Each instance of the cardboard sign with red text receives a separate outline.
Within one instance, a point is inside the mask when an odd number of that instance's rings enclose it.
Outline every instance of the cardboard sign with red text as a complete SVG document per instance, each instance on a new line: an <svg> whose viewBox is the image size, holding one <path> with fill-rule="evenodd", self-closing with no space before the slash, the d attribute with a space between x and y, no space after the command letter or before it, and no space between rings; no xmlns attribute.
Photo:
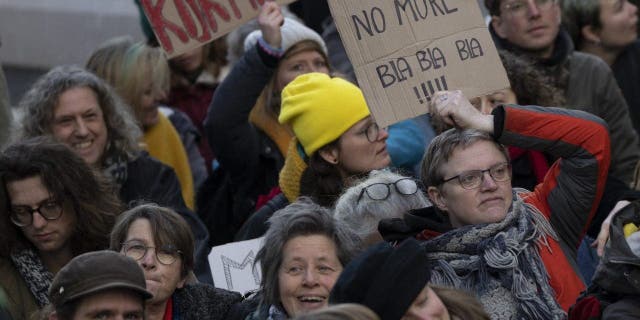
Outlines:
<svg viewBox="0 0 640 320"><path fill-rule="evenodd" d="M141 5L160 44L169 58L171 58L210 42L230 32L240 25L257 16L261 6L267 0L141 0ZM294 0L278 0L277 2L282 5L296 1Z"/></svg>
<svg viewBox="0 0 640 320"><path fill-rule="evenodd" d="M508 79L486 25L477 1L463 0L371 0L365 1L343 0L329 0L331 12L370 109L376 120L383 127L402 120L426 113L431 96L438 90L462 90L468 99L509 87Z"/></svg>

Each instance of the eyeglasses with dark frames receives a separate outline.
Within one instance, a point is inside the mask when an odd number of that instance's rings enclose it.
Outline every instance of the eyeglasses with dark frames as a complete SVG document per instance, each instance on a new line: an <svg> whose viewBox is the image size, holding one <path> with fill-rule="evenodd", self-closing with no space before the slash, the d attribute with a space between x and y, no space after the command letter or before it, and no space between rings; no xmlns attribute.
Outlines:
<svg viewBox="0 0 640 320"><path fill-rule="evenodd" d="M419 190L418 185L416 181L410 178L403 178L391 183L374 183L363 188L359 195L357 199L357 203L362 199L365 193L371 200L384 200L388 198L391 192L390 188L393 185L398 193L404 195L411 195L415 194Z"/></svg>
<svg viewBox="0 0 640 320"><path fill-rule="evenodd" d="M474 189L478 187L483 183L484 179L484 173L487 171L494 181L501 182L507 181L511 179L511 165L507 162L503 162L495 165L487 169L483 170L472 170L463 172L460 174L450 178L444 180L439 184L443 184L452 180L457 179L460 185L465 189Z"/></svg>
<svg viewBox="0 0 640 320"><path fill-rule="evenodd" d="M377 123L375 122L371 122L366 128L364 132L368 141L372 143L377 141L378 139L380 129Z"/></svg>
<svg viewBox="0 0 640 320"><path fill-rule="evenodd" d="M23 205L11 206L10 211L10 219L17 227L25 227L31 225L33 222L33 214L36 212L46 220L50 221L55 220L60 218L63 212L62 204L55 199L51 198L42 201L35 209L29 206Z"/></svg>
<svg viewBox="0 0 640 320"><path fill-rule="evenodd" d="M166 245L159 248L145 245L141 243L137 242L129 242L127 243L122 243L122 251L125 255L130 257L138 261L144 258L147 254L149 249L154 249L156 260L160 263L164 265L169 265L173 264L182 253L181 251L170 245Z"/></svg>

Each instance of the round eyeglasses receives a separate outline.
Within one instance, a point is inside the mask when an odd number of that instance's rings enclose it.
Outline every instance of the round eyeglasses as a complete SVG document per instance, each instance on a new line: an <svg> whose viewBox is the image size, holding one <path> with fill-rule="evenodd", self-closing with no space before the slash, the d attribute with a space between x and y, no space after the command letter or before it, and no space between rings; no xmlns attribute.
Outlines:
<svg viewBox="0 0 640 320"><path fill-rule="evenodd" d="M164 265L170 265L174 263L182 252L176 249L170 245L166 245L160 248L148 246L140 243L123 243L122 251L125 255L134 259L138 261L142 259L146 256L149 249L154 249L155 255L157 261Z"/></svg>
<svg viewBox="0 0 640 320"><path fill-rule="evenodd" d="M368 141L372 143L377 141L378 140L379 132L380 128L376 122L373 122L366 127L364 132Z"/></svg>
<svg viewBox="0 0 640 320"><path fill-rule="evenodd" d="M39 204L38 207L34 208L22 205L16 206L12 206L10 209L10 219L17 227L25 227L31 225L33 222L33 215L36 211L40 216L49 221L59 219L63 213L63 209L61 203L54 199L47 199Z"/></svg>
<svg viewBox="0 0 640 320"><path fill-rule="evenodd" d="M415 194L418 190L418 186L415 180L408 178L403 178L391 183L375 183L367 186L363 188L357 200L358 203L365 193L371 200L384 200L388 198L391 191L389 186L393 185L398 193L404 195L411 195Z"/></svg>
<svg viewBox="0 0 640 320"><path fill-rule="evenodd" d="M484 180L484 173L488 172L491 177L494 181L501 182L507 181L511 179L511 165L507 162L502 162L504 163L499 163L487 169L483 170L472 170L463 172L456 176L443 180L441 184L457 179L460 185L465 189L474 189L480 186Z"/></svg>

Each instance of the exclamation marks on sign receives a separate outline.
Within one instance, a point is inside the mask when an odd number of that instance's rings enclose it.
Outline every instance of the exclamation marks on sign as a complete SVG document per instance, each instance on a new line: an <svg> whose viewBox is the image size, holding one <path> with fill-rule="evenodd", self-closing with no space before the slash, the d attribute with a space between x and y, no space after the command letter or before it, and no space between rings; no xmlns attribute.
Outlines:
<svg viewBox="0 0 640 320"><path fill-rule="evenodd" d="M419 86L413 87L414 92L416 95L420 104L423 104L430 101L432 96L435 92L440 91L448 90L448 86L446 82L445 76L444 75L440 77L433 80L430 80L425 83L421 83Z"/></svg>

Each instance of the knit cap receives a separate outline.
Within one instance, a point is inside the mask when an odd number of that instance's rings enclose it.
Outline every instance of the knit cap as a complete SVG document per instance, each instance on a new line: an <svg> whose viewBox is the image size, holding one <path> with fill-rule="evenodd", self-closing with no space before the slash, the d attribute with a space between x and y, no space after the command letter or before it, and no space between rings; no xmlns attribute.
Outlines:
<svg viewBox="0 0 640 320"><path fill-rule="evenodd" d="M322 73L309 73L299 76L288 84L282 91L282 101L280 114L278 119L281 124L289 124L304 149L305 153L309 156L322 147L337 139L350 128L359 121L371 115L361 90L353 84L343 79L335 77L334 78Z"/></svg>
<svg viewBox="0 0 640 320"><path fill-rule="evenodd" d="M371 309L383 320L394 320L401 319L413 302L429 281L430 275L426 254L415 239L409 238L395 248L386 242L377 243L347 265L336 282L330 294L330 304L347 303L356 303L365 305Z"/></svg>
<svg viewBox="0 0 640 320"><path fill-rule="evenodd" d="M326 56L328 54L325 42L318 33L293 19L285 17L284 22L280 29L281 31L282 41L281 48L283 53L287 51L291 47L297 43L304 40L312 40L319 44ZM245 38L244 45L245 52L246 51L255 46L259 39L262 38L262 30L254 30Z"/></svg>

